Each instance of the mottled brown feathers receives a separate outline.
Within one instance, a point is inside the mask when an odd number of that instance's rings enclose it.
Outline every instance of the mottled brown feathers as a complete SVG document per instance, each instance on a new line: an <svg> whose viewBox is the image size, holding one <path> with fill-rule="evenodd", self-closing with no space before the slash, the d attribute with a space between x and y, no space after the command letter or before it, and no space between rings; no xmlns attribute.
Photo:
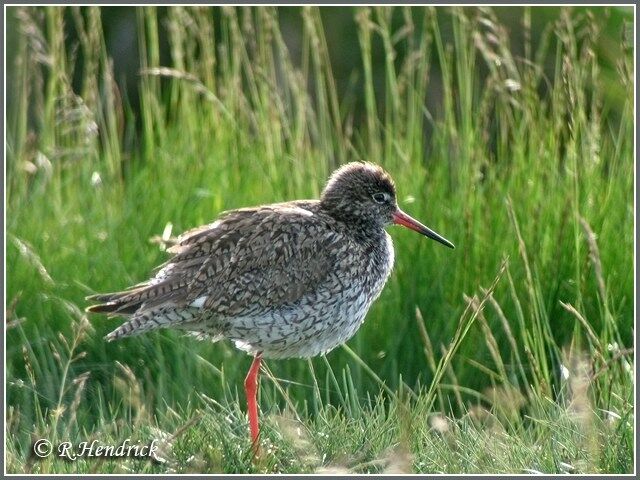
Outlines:
<svg viewBox="0 0 640 480"><path fill-rule="evenodd" d="M320 200L304 200L235 210L223 213L215 222L185 232L168 251L172 255L153 278L128 290L88 298L100 303L87 308L89 312L127 316L129 320L106 337L110 340L163 327L173 327L216 338L228 337L240 348L253 352L262 352L267 356L309 356L329 349L352 336L389 275L393 262L393 247L383 228L391 223L395 200L393 181L382 169L372 164L354 163L341 168L329 179ZM372 194L387 194L388 203L380 205L372 199Z"/></svg>
<svg viewBox="0 0 640 480"><path fill-rule="evenodd" d="M317 213L317 202L305 201L229 212L211 225L187 232L168 251L174 254L155 278L133 290L89 297L104 303L90 307L88 311L118 314L129 314L140 308L147 311L164 304L185 307L202 297L207 297L202 306L212 312L224 315L241 315L293 302L324 277L336 262L338 251L348 247L348 239L330 227L327 217Z"/></svg>

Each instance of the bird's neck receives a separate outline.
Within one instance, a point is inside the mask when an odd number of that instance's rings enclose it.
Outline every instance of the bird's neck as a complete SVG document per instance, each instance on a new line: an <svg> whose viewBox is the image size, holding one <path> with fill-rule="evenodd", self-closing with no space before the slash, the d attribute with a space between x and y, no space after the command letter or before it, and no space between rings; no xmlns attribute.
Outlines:
<svg viewBox="0 0 640 480"><path fill-rule="evenodd" d="M382 225L373 218L362 212L356 210L350 205L334 205L329 208L321 203L320 206L322 210L334 220L335 220L343 232L353 238L360 243L370 245L384 240L385 231Z"/></svg>

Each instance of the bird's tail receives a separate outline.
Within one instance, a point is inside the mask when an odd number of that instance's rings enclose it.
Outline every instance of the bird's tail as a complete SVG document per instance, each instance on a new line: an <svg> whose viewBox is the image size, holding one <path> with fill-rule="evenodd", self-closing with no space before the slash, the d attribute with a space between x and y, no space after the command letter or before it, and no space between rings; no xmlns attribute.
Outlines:
<svg viewBox="0 0 640 480"><path fill-rule="evenodd" d="M105 302L87 308L87 312L100 313L105 313L110 316L119 315L129 317L127 321L104 337L108 342L125 337L137 335L161 328L174 328L200 331L199 325L193 324L200 316L200 309L193 307L179 307L169 304L149 309L145 306L141 308L141 304L133 305L129 303L124 304L116 298L109 297L105 295L95 295L94 300ZM205 333L212 335L209 331Z"/></svg>
<svg viewBox="0 0 640 480"><path fill-rule="evenodd" d="M214 341L220 340L223 336L218 329L213 325L206 322L202 322L200 309L193 307L177 307L173 305L166 305L161 307L136 313L127 321L105 337L106 341L112 341L124 337L136 335L160 328L174 328L187 331L202 339L207 338Z"/></svg>
<svg viewBox="0 0 640 480"><path fill-rule="evenodd" d="M99 303L87 307L84 311L91 313L104 313L110 316L121 315L132 315L141 307L144 300L138 295L134 295L134 291L127 291L87 296L86 300Z"/></svg>
<svg viewBox="0 0 640 480"><path fill-rule="evenodd" d="M165 312L166 308L154 309L147 309L144 304L147 299L141 297L139 289L134 289L136 288L119 292L93 295L86 297L86 300L97 303L86 308L85 311L91 313L101 313L110 316L120 316L129 317L129 320L110 333L104 338L108 341L112 341L123 337L137 335L156 328L163 327L166 322L159 321L154 317L158 316L162 317Z"/></svg>
<svg viewBox="0 0 640 480"><path fill-rule="evenodd" d="M105 337L107 341L112 341L123 337L137 335L157 328L175 328L200 332L214 337L218 331L212 331L209 325L204 333L200 324L196 324L202 315L201 309L194 306L180 306L165 293L176 293L177 288L170 290L162 289L163 285L140 284L130 289L120 292L93 295L85 298L97 303L86 308L86 312L107 314L109 316L121 316L128 317L127 321Z"/></svg>
<svg viewBox="0 0 640 480"><path fill-rule="evenodd" d="M105 339L110 342L118 339L124 337L138 335L159 327L159 325L151 321L149 317L145 315L141 316L135 316L105 336Z"/></svg>

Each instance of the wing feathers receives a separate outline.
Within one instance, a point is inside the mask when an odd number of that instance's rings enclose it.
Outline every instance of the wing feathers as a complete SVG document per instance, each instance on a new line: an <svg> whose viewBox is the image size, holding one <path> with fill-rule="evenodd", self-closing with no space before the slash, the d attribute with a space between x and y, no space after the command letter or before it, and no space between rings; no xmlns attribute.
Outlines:
<svg viewBox="0 0 640 480"><path fill-rule="evenodd" d="M179 238L178 243L167 250L175 255L166 262L155 278L126 291L87 297L102 304L89 307L89 311L117 315L121 314L138 316L167 305L178 308L187 308L200 297L207 297L201 308L215 315L228 317L255 314L295 301L324 279L337 260L339 252L349 247L347 238L330 228L330 223L318 217L316 201L291 202L286 207L272 206L228 212L211 224L188 231Z"/></svg>

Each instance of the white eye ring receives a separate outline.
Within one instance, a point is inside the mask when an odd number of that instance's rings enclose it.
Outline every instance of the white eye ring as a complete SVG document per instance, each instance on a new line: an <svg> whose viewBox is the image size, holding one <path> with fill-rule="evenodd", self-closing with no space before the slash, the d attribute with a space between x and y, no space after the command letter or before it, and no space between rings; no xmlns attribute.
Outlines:
<svg viewBox="0 0 640 480"><path fill-rule="evenodd" d="M377 203L382 204L387 202L389 198L388 194L384 192L377 192L372 195L373 200Z"/></svg>

